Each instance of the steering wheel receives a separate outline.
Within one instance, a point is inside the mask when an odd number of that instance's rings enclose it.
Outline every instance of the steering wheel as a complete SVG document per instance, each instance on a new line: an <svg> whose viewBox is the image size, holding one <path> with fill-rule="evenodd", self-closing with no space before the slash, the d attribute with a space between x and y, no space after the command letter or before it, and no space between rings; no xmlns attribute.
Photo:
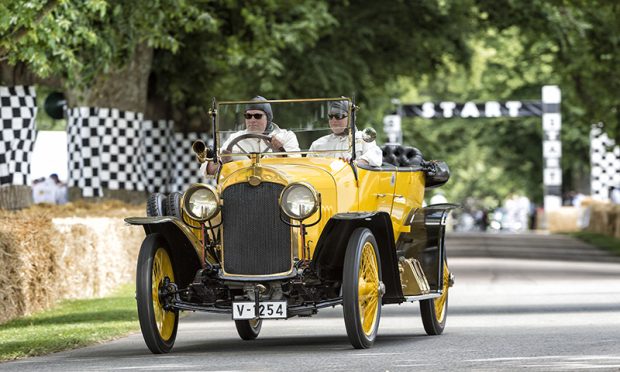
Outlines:
<svg viewBox="0 0 620 372"><path fill-rule="evenodd" d="M241 152L241 153L248 154L250 153L239 144L240 141L250 138L254 138L258 139L263 140L271 151L274 152L278 151L279 149L276 150L271 143L272 136L258 133L247 133L239 136L233 139L227 146L226 151L232 153L232 149L236 146ZM281 149L283 151L285 149Z"/></svg>

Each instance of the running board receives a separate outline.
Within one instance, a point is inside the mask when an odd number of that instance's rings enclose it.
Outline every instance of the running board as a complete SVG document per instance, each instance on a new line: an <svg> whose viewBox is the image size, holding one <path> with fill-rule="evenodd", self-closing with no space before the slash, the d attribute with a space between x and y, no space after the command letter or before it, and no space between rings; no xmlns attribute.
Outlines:
<svg viewBox="0 0 620 372"><path fill-rule="evenodd" d="M413 302L423 300L432 299L440 297L443 294L440 292L434 292L436 293L423 294L425 295L405 296L406 303L407 302Z"/></svg>

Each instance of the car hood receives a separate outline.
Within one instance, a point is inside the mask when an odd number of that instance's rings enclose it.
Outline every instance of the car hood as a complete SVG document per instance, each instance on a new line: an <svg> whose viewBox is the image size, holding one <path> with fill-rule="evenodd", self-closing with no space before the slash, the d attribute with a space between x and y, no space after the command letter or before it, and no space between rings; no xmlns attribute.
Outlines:
<svg viewBox="0 0 620 372"><path fill-rule="evenodd" d="M231 162L224 165L220 174L219 185L220 191L231 185L243 182L250 182L251 177L259 177L260 182L273 182L287 185L294 182L305 182L311 185L321 194L323 205L327 206L336 211L347 211L357 208L356 192L343 192L356 187L356 181L351 166L342 160L333 158L268 158L262 159L256 166L249 160Z"/></svg>

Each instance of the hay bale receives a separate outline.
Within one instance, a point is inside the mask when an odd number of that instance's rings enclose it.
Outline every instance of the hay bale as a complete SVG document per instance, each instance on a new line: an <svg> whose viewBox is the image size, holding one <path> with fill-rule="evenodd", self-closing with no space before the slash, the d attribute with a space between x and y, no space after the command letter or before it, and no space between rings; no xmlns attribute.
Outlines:
<svg viewBox="0 0 620 372"><path fill-rule="evenodd" d="M579 231L580 229L578 225L579 213L579 208L573 207L562 207L557 209L546 212L547 223L547 227L550 232L568 232Z"/></svg>
<svg viewBox="0 0 620 372"><path fill-rule="evenodd" d="M2 185L0 188L0 209L15 210L25 208L31 206L33 203L32 193L32 189L30 186L18 185Z"/></svg>
<svg viewBox="0 0 620 372"><path fill-rule="evenodd" d="M613 206L607 203L596 202L591 205L591 216L589 225L587 230L591 232L602 234L611 235L609 230L610 220L610 210Z"/></svg>
<svg viewBox="0 0 620 372"><path fill-rule="evenodd" d="M144 216L144 209L118 202L92 203L78 202L62 206L40 205L18 211L0 211L0 323L50 307L59 300L67 298L82 298L106 295L120 284L134 281L136 257L144 234L142 229L125 225L121 218L129 216Z"/></svg>
<svg viewBox="0 0 620 372"><path fill-rule="evenodd" d="M54 218L52 222L57 230L66 237L59 256L59 262L67 275L59 291L64 298L83 298L104 296L121 284L134 281L137 256L144 234L142 229L125 225L121 219L96 217L78 218Z"/></svg>
<svg viewBox="0 0 620 372"><path fill-rule="evenodd" d="M616 238L620 238L620 205L613 205L611 209L610 218L610 235Z"/></svg>
<svg viewBox="0 0 620 372"><path fill-rule="evenodd" d="M14 218L0 217L0 322L22 315L45 309L53 304L55 300L55 282L59 274L57 257L51 248L57 239L51 226L49 219L44 216L28 216L18 215Z"/></svg>

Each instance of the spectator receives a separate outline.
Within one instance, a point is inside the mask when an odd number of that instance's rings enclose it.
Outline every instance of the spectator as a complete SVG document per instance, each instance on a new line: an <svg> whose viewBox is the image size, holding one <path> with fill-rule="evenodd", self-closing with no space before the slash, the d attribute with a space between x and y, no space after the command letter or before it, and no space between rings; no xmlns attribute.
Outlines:
<svg viewBox="0 0 620 372"><path fill-rule="evenodd" d="M44 203L51 204L55 204L55 196L56 186L53 180L42 177L34 181L32 186L33 194L33 202L36 204Z"/></svg>
<svg viewBox="0 0 620 372"><path fill-rule="evenodd" d="M609 189L609 197L612 204L620 205L620 187L611 186Z"/></svg>
<svg viewBox="0 0 620 372"><path fill-rule="evenodd" d="M50 175L50 178L53 182L55 186L54 193L54 199L55 203L60 205L68 203L68 190L66 184L60 181L58 175L54 173Z"/></svg>
<svg viewBox="0 0 620 372"><path fill-rule="evenodd" d="M441 190L437 190L434 195L431 197L430 202L431 205L436 204L440 204L447 203L448 201L444 194Z"/></svg>

